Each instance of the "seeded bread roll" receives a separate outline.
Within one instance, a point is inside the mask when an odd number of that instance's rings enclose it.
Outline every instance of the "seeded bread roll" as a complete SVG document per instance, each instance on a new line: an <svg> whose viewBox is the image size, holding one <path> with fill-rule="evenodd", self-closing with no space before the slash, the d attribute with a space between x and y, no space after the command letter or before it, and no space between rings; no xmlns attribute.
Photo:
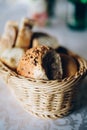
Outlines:
<svg viewBox="0 0 87 130"><path fill-rule="evenodd" d="M18 47L26 49L30 48L31 44L31 37L33 33L32 30L33 25L33 21L27 18L23 19L21 26L18 33L17 40L15 46Z"/></svg>
<svg viewBox="0 0 87 130"><path fill-rule="evenodd" d="M6 49L1 55L0 60L10 68L13 69L17 69L17 68L19 61L23 55L25 53L23 49L19 48L12 48L10 49Z"/></svg>
<svg viewBox="0 0 87 130"><path fill-rule="evenodd" d="M75 74L78 70L78 67L77 63L74 58L68 55L61 53L60 55L62 64L63 74L63 78L69 77L75 75Z"/></svg>
<svg viewBox="0 0 87 130"><path fill-rule="evenodd" d="M22 75L22 76L38 79L48 79L46 75L45 71L42 65L42 60L44 56L47 52L48 50L49 52L49 48L44 46L37 46L39 47L32 48L26 51L26 53L22 58L19 63L17 69L18 74Z"/></svg>

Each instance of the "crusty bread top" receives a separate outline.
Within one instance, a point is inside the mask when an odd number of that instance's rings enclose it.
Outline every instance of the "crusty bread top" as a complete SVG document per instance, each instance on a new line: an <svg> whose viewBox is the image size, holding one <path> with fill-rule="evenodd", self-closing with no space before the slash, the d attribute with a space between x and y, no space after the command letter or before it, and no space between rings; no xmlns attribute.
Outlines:
<svg viewBox="0 0 87 130"><path fill-rule="evenodd" d="M13 27L18 29L18 23L15 21L7 21L5 26L5 30L6 32L8 27Z"/></svg>
<svg viewBox="0 0 87 130"><path fill-rule="evenodd" d="M14 39L13 39L15 43L16 36L17 38L18 28L18 23L14 21L8 21L5 26L3 35L1 36L4 37L9 37L10 39L11 35Z"/></svg>
<svg viewBox="0 0 87 130"><path fill-rule="evenodd" d="M20 26L17 38L15 45L17 47L24 48L25 50L29 48L30 48L31 44L31 38L33 33L32 30L33 24L33 20L31 21L30 19L26 18L25 17L22 21L21 25Z"/></svg>
<svg viewBox="0 0 87 130"><path fill-rule="evenodd" d="M7 22L5 26L5 30L3 34L0 39L0 56L4 51L5 50L9 48L12 48L15 44L15 43L17 36L18 31L18 27L16 23L17 22L12 21L8 21L10 22Z"/></svg>
<svg viewBox="0 0 87 130"><path fill-rule="evenodd" d="M30 43L32 34L32 31L29 30L28 27L22 27L19 31L15 45L16 47L28 49L30 47Z"/></svg>
<svg viewBox="0 0 87 130"><path fill-rule="evenodd" d="M46 54L49 49L48 47L42 46L37 46L39 47L32 48L26 51L26 53L20 61L17 69L17 72L23 76L28 77L34 78L37 79L48 79L45 73L45 71L42 65L42 59L45 54Z"/></svg>
<svg viewBox="0 0 87 130"><path fill-rule="evenodd" d="M30 29L32 29L35 24L35 20L27 18L23 18L21 24L21 26L25 26L29 28Z"/></svg>
<svg viewBox="0 0 87 130"><path fill-rule="evenodd" d="M2 43L3 45L6 38L7 41L7 45L11 45L9 46L11 47L15 46L15 42L17 37L18 31L18 26L17 22L13 21L8 21L5 26L4 32L2 36L2 40L3 38Z"/></svg>

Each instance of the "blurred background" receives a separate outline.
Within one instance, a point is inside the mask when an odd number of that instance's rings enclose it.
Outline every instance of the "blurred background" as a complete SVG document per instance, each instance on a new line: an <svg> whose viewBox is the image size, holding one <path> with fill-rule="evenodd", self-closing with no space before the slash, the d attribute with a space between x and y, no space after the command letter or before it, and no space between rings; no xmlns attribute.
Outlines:
<svg viewBox="0 0 87 130"><path fill-rule="evenodd" d="M59 43L60 44L64 46L78 54L87 59L87 0L46 0L0 0L0 35L2 35L4 29L5 23L9 20L15 20L19 22L19 24L22 18L27 17L34 19L37 21L37 26L34 28L38 31L40 31L48 33L53 36L57 38Z"/></svg>

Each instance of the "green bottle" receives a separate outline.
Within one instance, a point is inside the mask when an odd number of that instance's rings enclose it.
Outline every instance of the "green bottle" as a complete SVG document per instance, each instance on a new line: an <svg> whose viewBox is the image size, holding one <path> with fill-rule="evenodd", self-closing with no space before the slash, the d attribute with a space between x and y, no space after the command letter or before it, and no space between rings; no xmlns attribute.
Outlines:
<svg viewBox="0 0 87 130"><path fill-rule="evenodd" d="M71 29L80 30L86 29L87 25L87 0L68 0L67 13L67 24Z"/></svg>

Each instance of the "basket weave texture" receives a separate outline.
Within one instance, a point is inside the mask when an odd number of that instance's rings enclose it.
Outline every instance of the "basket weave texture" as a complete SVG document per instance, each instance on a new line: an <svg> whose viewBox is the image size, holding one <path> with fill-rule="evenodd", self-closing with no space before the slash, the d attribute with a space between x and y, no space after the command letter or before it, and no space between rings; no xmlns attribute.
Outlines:
<svg viewBox="0 0 87 130"><path fill-rule="evenodd" d="M1 62L0 63L0 75L11 89L14 93L16 97L21 104L25 110L37 116L44 118L51 118L56 119L54 118L62 117L70 113L74 106L74 103L76 99L76 97L78 93L81 81L85 78L87 69L87 62L82 58L78 56L77 59L80 65L79 70L75 75L68 78L63 79L62 81L54 80L37 80L29 78L26 78L19 75L15 72L10 69Z"/></svg>

